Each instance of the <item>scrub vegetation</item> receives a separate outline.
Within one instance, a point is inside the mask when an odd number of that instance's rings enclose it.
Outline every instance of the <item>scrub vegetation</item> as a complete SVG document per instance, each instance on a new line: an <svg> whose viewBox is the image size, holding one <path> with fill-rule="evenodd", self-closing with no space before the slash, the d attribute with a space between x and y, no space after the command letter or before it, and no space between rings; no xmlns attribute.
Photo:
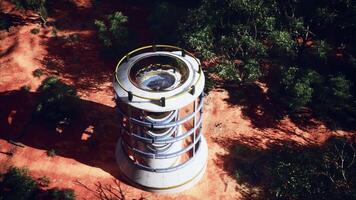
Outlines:
<svg viewBox="0 0 356 200"><path fill-rule="evenodd" d="M45 199L68 200L74 200L75 196L74 191L70 189L66 189L52 188L47 190L42 187L47 187L50 183L50 179L47 177L42 177L37 180L33 178L30 174L29 170L26 168L10 167L6 173L0 175L0 200L15 200L38 199Z"/></svg>

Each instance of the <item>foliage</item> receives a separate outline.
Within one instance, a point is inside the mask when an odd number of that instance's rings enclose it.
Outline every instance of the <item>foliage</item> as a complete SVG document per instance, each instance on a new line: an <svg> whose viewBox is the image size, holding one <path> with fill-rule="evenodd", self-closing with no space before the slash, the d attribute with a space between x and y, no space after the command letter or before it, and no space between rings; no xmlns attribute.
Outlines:
<svg viewBox="0 0 356 200"><path fill-rule="evenodd" d="M40 29L36 28L32 28L34 29L31 29L30 33L31 31L31 33L36 35L37 34L40 32Z"/></svg>
<svg viewBox="0 0 356 200"><path fill-rule="evenodd" d="M36 181L33 177L31 177L27 168L10 167L5 174L0 175L0 199L9 200L20 200L43 199L68 200L72 200L75 199L75 192L71 189L62 189L54 188L47 190L43 190L45 189L39 187L46 187L50 184L50 180L47 176L43 176Z"/></svg>
<svg viewBox="0 0 356 200"><path fill-rule="evenodd" d="M43 177L38 178L37 183L38 181L38 184L42 187L48 187L51 182L49 178L50 177L45 176L41 176Z"/></svg>
<svg viewBox="0 0 356 200"><path fill-rule="evenodd" d="M29 92L31 88L29 85L23 85L25 86L21 86L20 90L24 92Z"/></svg>
<svg viewBox="0 0 356 200"><path fill-rule="evenodd" d="M10 17L4 13L2 12L0 12L0 30L9 30L10 26L11 28L12 22L12 21Z"/></svg>
<svg viewBox="0 0 356 200"><path fill-rule="evenodd" d="M73 200L75 199L75 195L74 190L70 189L65 189L53 188L48 191L48 197L50 197L50 199L57 200Z"/></svg>
<svg viewBox="0 0 356 200"><path fill-rule="evenodd" d="M111 14L104 20L95 20L95 22L94 23L98 33L98 38L100 41L106 48L117 49L127 50L132 44L132 39L129 34L128 28L126 26L128 19L122 12L117 11L112 14Z"/></svg>
<svg viewBox="0 0 356 200"><path fill-rule="evenodd" d="M274 101L280 102L285 105L287 110L293 113L307 107L311 108L322 119L331 119L338 124L345 116L349 124L356 122L356 96L355 88L356 60L354 56L356 52L355 45L356 25L356 2L347 0L325 0L321 1L311 0L300 0L286 1L272 0L268 1L258 0L247 1L243 0L202 0L199 7L191 10L181 24L179 29L186 47L194 49L203 59L214 60L216 64L216 73L227 81L235 81L240 84L252 83L256 81L265 81L269 87L268 95L272 96ZM333 112L340 113L333 116Z"/></svg>
<svg viewBox="0 0 356 200"><path fill-rule="evenodd" d="M171 2L155 2L154 5L153 10L148 20L154 41L158 44L167 43L171 43L176 42L178 33L177 34L176 26L179 20L183 13L183 9L180 7L176 5Z"/></svg>
<svg viewBox="0 0 356 200"><path fill-rule="evenodd" d="M51 33L52 37L57 38L58 34L58 30L54 25L51 30Z"/></svg>
<svg viewBox="0 0 356 200"><path fill-rule="evenodd" d="M63 38L69 42L76 42L80 40L80 35L78 34L71 34L67 35ZM55 29L54 29L55 31L57 30Z"/></svg>
<svg viewBox="0 0 356 200"><path fill-rule="evenodd" d="M239 182L246 183L258 186L262 188L262 192L260 198L265 199L347 199L352 199L356 197L356 192L355 188L356 180L356 174L355 159L356 151L354 145L356 144L343 138L332 138L325 143L322 147L317 146L313 146L302 149L293 148L293 147L274 148L270 150L255 152L248 148L237 148L241 150L234 153L241 157L247 157L249 159L241 160L236 164L237 168L236 175Z"/></svg>
<svg viewBox="0 0 356 200"><path fill-rule="evenodd" d="M57 153L56 153L55 149L50 149L46 151L47 156L52 157L56 156Z"/></svg>
<svg viewBox="0 0 356 200"><path fill-rule="evenodd" d="M48 14L47 15L47 10L46 6L47 2L46 0L12 0L16 7L23 9L28 9L36 11L40 16L44 22L45 23L46 23L46 19Z"/></svg>
<svg viewBox="0 0 356 200"><path fill-rule="evenodd" d="M0 195L3 199L12 200L19 200L28 199L32 198L35 194L36 190L38 189L37 186L36 181L31 177L29 175L28 169L24 168L10 167L6 173L2 175L2 180L0 184Z"/></svg>
<svg viewBox="0 0 356 200"><path fill-rule="evenodd" d="M48 121L49 122L57 124L61 121L70 121L73 116L74 116L75 112L74 98L76 97L76 90L70 86L66 84L61 81L56 77L51 76L42 81L42 83L38 90L40 93L40 102L36 108L36 114L40 117Z"/></svg>
<svg viewBox="0 0 356 200"><path fill-rule="evenodd" d="M267 9L262 1L252 1L249 3L246 1L216 1L218 0L210 1L204 0L200 7L190 12L182 26L183 34L183 38L188 46L193 48L201 53L202 57L206 59L214 57L219 57L218 72L222 77L230 80L234 79L242 83L254 81L260 77L261 73L259 61L256 56L263 58L267 52L267 45L261 39L266 37L265 32L273 26L273 19L268 17L270 23L266 25ZM241 67L234 64L236 60L242 61ZM235 73L230 75L226 73Z"/></svg>
<svg viewBox="0 0 356 200"><path fill-rule="evenodd" d="M43 71L41 69L37 69L33 71L32 74L34 77L41 77L43 75Z"/></svg>

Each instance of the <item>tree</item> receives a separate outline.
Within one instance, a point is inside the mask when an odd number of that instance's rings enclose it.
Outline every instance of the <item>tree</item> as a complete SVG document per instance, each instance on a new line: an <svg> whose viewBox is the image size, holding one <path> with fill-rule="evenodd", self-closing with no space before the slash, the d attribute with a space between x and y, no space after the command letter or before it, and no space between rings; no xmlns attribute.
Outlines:
<svg viewBox="0 0 356 200"><path fill-rule="evenodd" d="M23 200L32 198L35 194L38 189L36 182L33 178L29 176L29 172L28 169L24 168L10 167L6 173L2 175L2 180L0 184L0 200L2 196L3 199L12 200Z"/></svg>
<svg viewBox="0 0 356 200"><path fill-rule="evenodd" d="M285 109L291 113L295 113L301 109L308 107L321 119L330 119L338 123L346 120L350 125L356 121L356 101L355 88L356 78L355 37L350 36L356 34L356 2L347 0L295 0L287 1L271 0L267 1L257 0L202 0L199 7L190 11L182 23L180 28L183 42L188 48L192 48L201 58L215 62L215 71L222 79L242 84L250 84L256 81L264 81L268 87L268 95L276 102L285 105Z"/></svg>
<svg viewBox="0 0 356 200"><path fill-rule="evenodd" d="M103 44L104 47L110 49L114 49L123 51L127 50L132 46L134 41L133 38L132 33L129 33L129 31L126 25L128 21L128 17L122 14L124 13L118 11L111 14L105 19L103 20L96 20L95 19L94 24L97 30L98 36L99 41Z"/></svg>
<svg viewBox="0 0 356 200"><path fill-rule="evenodd" d="M46 26L47 20L47 15L48 17L47 10L47 1L45 0L12 0L12 1L16 6L17 7L23 9L28 9L36 11L39 15L42 21L44 26Z"/></svg>
<svg viewBox="0 0 356 200"><path fill-rule="evenodd" d="M57 124L61 121L69 122L74 115L75 111L74 101L73 101L76 97L76 90L68 85L59 80L57 77L51 76L42 81L42 83L38 90L40 93L40 101L36 108L36 114L40 117L48 121L48 122Z"/></svg>

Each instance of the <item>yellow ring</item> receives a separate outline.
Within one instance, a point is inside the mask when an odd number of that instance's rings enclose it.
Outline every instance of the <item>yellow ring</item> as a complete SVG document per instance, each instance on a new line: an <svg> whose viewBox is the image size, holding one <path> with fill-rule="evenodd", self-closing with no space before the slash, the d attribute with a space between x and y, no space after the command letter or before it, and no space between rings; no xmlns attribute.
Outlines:
<svg viewBox="0 0 356 200"><path fill-rule="evenodd" d="M121 58L116 67L115 72L115 78L120 87L127 92L128 92L122 85L119 80L117 76L117 72L123 60L132 54L142 50L156 47L159 48L171 48L177 50L182 50L184 49L175 46L167 45L150 45L142 47L133 50L131 51ZM194 85L199 82L202 76L202 72L201 65L199 61L193 54L189 52L184 50L184 51L192 57L198 62L199 66L199 75L198 79ZM166 99L170 99L178 97L187 93L191 91L193 89L189 89L189 90L181 92L177 94L166 98ZM134 94L132 95L143 99L152 100L161 100L158 98L150 98L137 95Z"/></svg>

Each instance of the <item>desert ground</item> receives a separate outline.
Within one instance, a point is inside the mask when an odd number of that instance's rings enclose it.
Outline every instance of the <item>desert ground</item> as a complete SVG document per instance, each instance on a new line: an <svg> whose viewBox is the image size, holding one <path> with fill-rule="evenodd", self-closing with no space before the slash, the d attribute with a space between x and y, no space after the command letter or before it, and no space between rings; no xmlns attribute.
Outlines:
<svg viewBox="0 0 356 200"><path fill-rule="evenodd" d="M266 89L264 84L258 84L259 87L251 89L248 99L241 101L236 93L239 88L219 86L210 91L205 98L204 117L204 133L208 143L209 153L207 170L202 180L194 187L181 193L169 195L159 195L145 192L128 185L122 180L114 156L116 141L120 138L117 112L115 113L112 89L112 76L118 59L106 58L100 54L100 46L97 42L95 32L90 24L101 10L94 10L90 1L85 0L72 1L71 8L59 4L49 19L47 27L41 26L37 13L19 10L7 1L0 1L0 8L16 20L9 31L0 31L0 171L4 171L10 166L28 167L34 177L48 176L52 181L49 187L73 188L78 199L97 199L100 191L122 191L121 195L128 199L240 199L251 189L237 182L234 176L234 166L237 165L234 155L229 153L235 144L243 144L253 149L266 149L274 145L296 144L300 145L321 144L332 135L351 135L353 132L329 130L325 125L311 117L302 121L293 121L288 116L275 120L273 116L278 110L278 105L273 105L265 95ZM78 91L81 114L70 126L49 127L39 120L33 121L31 113L36 103L37 89L45 76L56 75L64 82L74 86ZM149 15L146 9L118 3L116 9L106 4L101 9L107 10L120 9L130 17L129 25L140 32L139 43L143 45L149 43L150 34L143 20ZM44 75L39 78L32 75L35 69L43 69ZM45 152L50 149L55 149L57 155L49 158ZM56 38L51 33L53 23L59 29ZM80 36L76 42L65 39L74 34ZM30 87L30 93L24 93L19 89L25 85ZM93 148L88 143L90 137L95 138L96 144ZM22 134L20 141L15 144L10 140ZM39 28L40 32L36 35L29 32L34 28ZM6 152L12 152L14 156L8 156Z"/></svg>

